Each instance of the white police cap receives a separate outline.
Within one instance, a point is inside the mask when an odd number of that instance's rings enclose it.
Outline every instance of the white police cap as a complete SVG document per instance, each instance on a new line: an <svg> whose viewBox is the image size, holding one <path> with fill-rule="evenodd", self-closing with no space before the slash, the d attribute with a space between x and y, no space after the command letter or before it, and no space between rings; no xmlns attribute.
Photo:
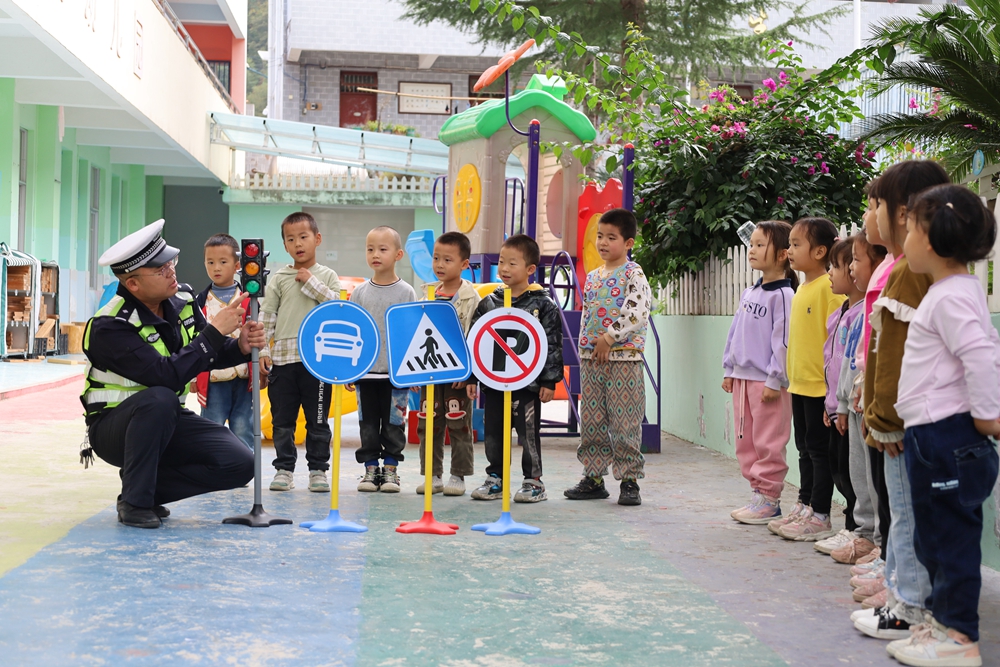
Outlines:
<svg viewBox="0 0 1000 667"><path fill-rule="evenodd" d="M131 272L141 267L159 267L174 259L179 253L178 249L168 245L162 237L162 231L165 221L161 219L123 238L101 255L98 262L102 266L110 266L113 272L117 274Z"/></svg>

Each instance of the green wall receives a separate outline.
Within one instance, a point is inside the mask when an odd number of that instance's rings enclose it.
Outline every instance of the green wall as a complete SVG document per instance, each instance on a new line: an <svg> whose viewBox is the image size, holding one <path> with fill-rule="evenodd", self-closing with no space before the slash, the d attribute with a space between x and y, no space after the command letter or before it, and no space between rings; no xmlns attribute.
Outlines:
<svg viewBox="0 0 1000 667"><path fill-rule="evenodd" d="M284 249L281 234L281 222L286 216L302 210L302 206L282 205L258 205L229 203L229 234L238 240L242 238L262 238L271 264L286 264L291 260Z"/></svg>
<svg viewBox="0 0 1000 667"><path fill-rule="evenodd" d="M732 316L655 316L653 320L666 351L662 363L660 402L662 413L661 429L683 439L718 451L734 458L732 397L721 389L722 373L722 354ZM1000 546L994 532L995 508L994 498L990 498L984 505L983 563L995 569L1000 569ZM790 441L788 449L789 470L786 479L797 486L799 479L794 443ZM993 315L993 323L1000 331L1000 315ZM654 355L648 355L651 364L655 362Z"/></svg>

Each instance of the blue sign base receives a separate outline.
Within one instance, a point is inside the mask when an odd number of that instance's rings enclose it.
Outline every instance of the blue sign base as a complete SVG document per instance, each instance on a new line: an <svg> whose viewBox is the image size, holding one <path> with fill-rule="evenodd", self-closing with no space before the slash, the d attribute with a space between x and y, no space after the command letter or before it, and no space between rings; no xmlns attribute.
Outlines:
<svg viewBox="0 0 1000 667"><path fill-rule="evenodd" d="M348 532L357 533L368 532L368 527L342 519L338 510L330 510L328 517L319 521L310 521L301 523L300 526L308 529L312 532Z"/></svg>
<svg viewBox="0 0 1000 667"><path fill-rule="evenodd" d="M486 535L497 536L512 534L527 534L532 535L541 533L541 529L527 524L516 522L512 519L510 512L502 512L500 517L496 522L473 525L471 529L475 531L485 532Z"/></svg>

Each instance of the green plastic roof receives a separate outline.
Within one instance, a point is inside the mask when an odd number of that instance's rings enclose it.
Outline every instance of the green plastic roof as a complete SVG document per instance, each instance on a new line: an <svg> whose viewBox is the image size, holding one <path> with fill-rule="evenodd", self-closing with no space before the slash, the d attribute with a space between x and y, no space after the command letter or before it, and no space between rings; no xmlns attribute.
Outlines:
<svg viewBox="0 0 1000 667"><path fill-rule="evenodd" d="M534 74L528 84L526 89L510 97L510 114L513 118L532 108L539 107L551 113L582 141L593 141L596 137L596 129L584 114L562 101L567 91L562 77L546 77L540 74ZM507 125L503 98L482 103L448 119L441 128L438 139L447 146L481 138L488 138Z"/></svg>

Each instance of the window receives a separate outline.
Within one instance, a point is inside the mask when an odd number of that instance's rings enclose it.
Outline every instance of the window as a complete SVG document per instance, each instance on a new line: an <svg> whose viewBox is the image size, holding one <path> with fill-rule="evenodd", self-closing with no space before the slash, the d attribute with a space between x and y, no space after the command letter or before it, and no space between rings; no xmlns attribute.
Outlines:
<svg viewBox="0 0 1000 667"><path fill-rule="evenodd" d="M20 154L18 184L18 205L17 248L22 251L27 251L26 245L27 241L27 189L28 167L28 131L20 128Z"/></svg>
<svg viewBox="0 0 1000 667"><path fill-rule="evenodd" d="M232 93L230 79L231 64L230 61L215 61L209 60L207 63L227 92Z"/></svg>
<svg viewBox="0 0 1000 667"><path fill-rule="evenodd" d="M102 283L99 264L100 220L101 172L99 168L92 166L91 171L89 219L90 253L89 261L90 281L90 289L99 289Z"/></svg>

